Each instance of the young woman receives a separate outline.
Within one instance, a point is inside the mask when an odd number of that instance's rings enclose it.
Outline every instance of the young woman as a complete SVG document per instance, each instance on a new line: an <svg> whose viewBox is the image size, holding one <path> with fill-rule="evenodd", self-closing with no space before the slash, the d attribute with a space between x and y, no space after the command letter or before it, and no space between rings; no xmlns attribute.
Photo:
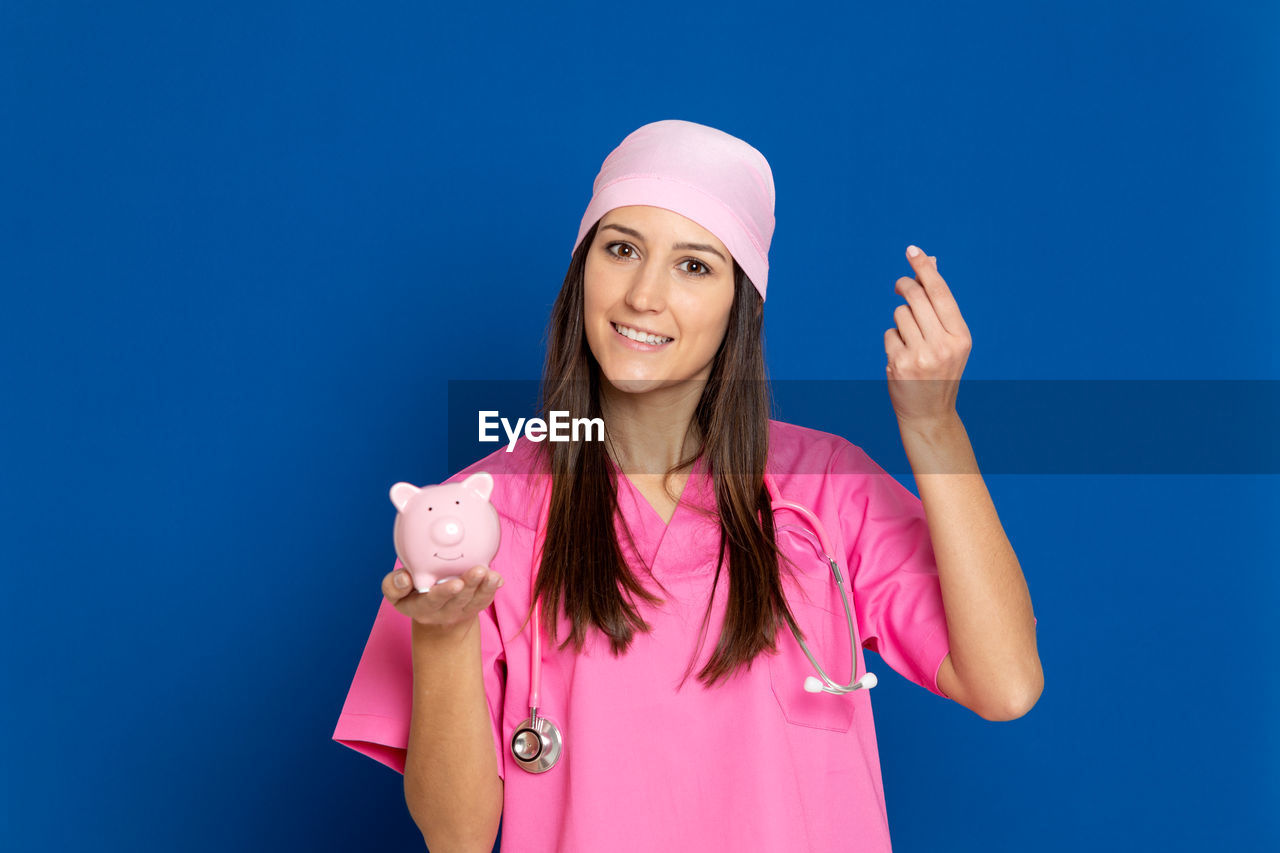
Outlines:
<svg viewBox="0 0 1280 853"><path fill-rule="evenodd" d="M901 486L855 445L837 436L770 419L761 335L774 207L773 175L763 155L742 140L703 125L669 119L642 126L609 155L599 173L549 326L542 409L604 420L604 441L518 442L455 474L450 482L489 472L503 540L492 562L418 594L399 560L381 584L384 597L333 738L403 773L407 805L430 850L489 850L501 826L504 851L817 850L889 851L890 843L863 648L873 649L902 676L991 720L1014 719L1034 705L1043 684L1028 590L955 411L955 395L971 339L933 257L907 251L915 276L897 280L904 299L885 338L891 399L923 501Z"/></svg>

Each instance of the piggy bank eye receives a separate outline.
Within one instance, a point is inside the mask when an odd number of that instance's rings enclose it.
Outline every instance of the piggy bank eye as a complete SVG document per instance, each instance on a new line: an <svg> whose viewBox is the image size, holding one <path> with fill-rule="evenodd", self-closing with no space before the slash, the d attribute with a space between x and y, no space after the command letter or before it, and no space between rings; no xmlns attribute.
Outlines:
<svg viewBox="0 0 1280 853"><path fill-rule="evenodd" d="M460 501L455 500L455 504L456 504L460 505Z"/></svg>

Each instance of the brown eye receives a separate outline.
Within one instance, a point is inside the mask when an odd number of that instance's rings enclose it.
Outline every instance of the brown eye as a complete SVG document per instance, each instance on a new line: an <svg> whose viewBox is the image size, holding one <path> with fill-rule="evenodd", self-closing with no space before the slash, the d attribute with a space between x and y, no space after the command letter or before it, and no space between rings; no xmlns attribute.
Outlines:
<svg viewBox="0 0 1280 853"><path fill-rule="evenodd" d="M696 278L704 277L711 274L710 268L704 263L698 259L690 258L681 263L695 265L702 271L698 272L689 271L690 275Z"/></svg>

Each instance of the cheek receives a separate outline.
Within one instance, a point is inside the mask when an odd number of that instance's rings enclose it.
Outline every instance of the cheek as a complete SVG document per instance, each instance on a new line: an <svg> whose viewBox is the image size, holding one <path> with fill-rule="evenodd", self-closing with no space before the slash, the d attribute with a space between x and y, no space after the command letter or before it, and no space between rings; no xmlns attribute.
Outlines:
<svg viewBox="0 0 1280 853"><path fill-rule="evenodd" d="M609 271L600 269L597 263L589 262L584 270L584 288L583 293L584 309L588 314L604 310L610 288Z"/></svg>
<svg viewBox="0 0 1280 853"><path fill-rule="evenodd" d="M589 276L584 279L583 300L583 305L585 314L589 319L593 311L599 311L599 284Z"/></svg>
<svg viewBox="0 0 1280 853"><path fill-rule="evenodd" d="M702 304L691 304L686 307L687 316L695 316L711 318L707 322L699 324L697 331L700 342L700 346L709 348L713 351L719 347L727 331L732 302L712 305Z"/></svg>

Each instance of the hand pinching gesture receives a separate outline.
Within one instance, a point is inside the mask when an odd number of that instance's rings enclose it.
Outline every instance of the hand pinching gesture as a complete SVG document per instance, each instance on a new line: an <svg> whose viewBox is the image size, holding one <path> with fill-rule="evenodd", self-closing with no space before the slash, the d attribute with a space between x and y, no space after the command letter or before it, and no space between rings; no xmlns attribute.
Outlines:
<svg viewBox="0 0 1280 853"><path fill-rule="evenodd" d="M952 293L938 271L936 257L927 256L914 245L906 253L916 277L901 276L895 283L895 291L907 301L893 312L897 327L885 331L884 341L888 362L886 369L891 400L900 425L911 426L940 421L954 415L959 382L971 348L971 337Z"/></svg>

